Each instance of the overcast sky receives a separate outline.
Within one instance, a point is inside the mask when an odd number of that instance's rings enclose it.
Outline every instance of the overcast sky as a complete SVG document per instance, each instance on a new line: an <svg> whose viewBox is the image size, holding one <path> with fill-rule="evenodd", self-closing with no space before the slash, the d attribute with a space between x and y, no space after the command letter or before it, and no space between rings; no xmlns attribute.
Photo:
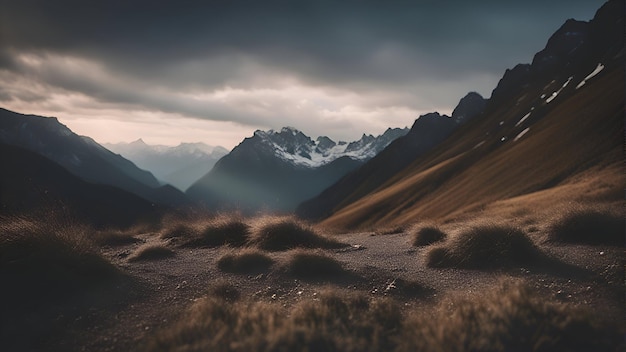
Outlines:
<svg viewBox="0 0 626 352"><path fill-rule="evenodd" d="M604 0L464 1L293 0L133 1L0 0L0 106L14 111L55 117L79 134L88 135L100 142L131 141L141 137L150 144L174 144L197 141L232 148L255 130L294 126L312 137L325 134L336 140L354 140L364 133L380 134L388 127L409 127L420 114L433 111L449 114L461 97L473 90L488 98L505 70L519 63L528 63L566 19L590 20Z"/></svg>

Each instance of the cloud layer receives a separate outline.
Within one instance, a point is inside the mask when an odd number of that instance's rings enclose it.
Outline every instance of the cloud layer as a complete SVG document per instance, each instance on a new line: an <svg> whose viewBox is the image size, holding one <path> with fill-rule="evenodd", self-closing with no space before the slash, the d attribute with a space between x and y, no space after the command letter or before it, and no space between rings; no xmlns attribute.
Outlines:
<svg viewBox="0 0 626 352"><path fill-rule="evenodd" d="M242 134L223 144L230 146L256 128L276 128L290 124L312 135L323 134L350 140L364 132L380 133L387 127L408 125L421 113L436 110L449 113L462 95L472 90L488 96L505 69L532 59L532 54L542 49L549 36L569 17L589 20L603 1L530 1L513 3L497 1L378 1L162 1L68 1L22 0L0 3L0 105L20 111L56 115L72 127L72 120L88 127L87 119L146 124L144 132L150 134L149 121L179 125L182 130L203 120L207 139L223 136L222 129ZM93 137L99 140L115 140L114 135Z"/></svg>

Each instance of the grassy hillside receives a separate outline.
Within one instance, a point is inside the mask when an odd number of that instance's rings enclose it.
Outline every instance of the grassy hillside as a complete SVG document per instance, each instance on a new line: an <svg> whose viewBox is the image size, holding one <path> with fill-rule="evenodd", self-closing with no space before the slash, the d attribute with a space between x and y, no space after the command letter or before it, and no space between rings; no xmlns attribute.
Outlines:
<svg viewBox="0 0 626 352"><path fill-rule="evenodd" d="M553 187L585 183L594 174L584 172L593 169L604 174L607 190L604 201L618 200L623 180L621 169L624 95L624 74L622 66L605 67L605 72L578 89L572 83L550 102L540 99L541 95L557 90L561 82L552 82L549 86L528 88L514 99L515 105L504 105L489 112L481 121L475 121L453 135L437 149L412 164L370 195L339 210L321 224L328 227L357 228L407 224L423 218L447 218L460 215L467 210L478 209L498 200L504 200L547 190ZM572 202L584 195L584 192L565 195ZM520 122L529 111L531 116Z"/></svg>

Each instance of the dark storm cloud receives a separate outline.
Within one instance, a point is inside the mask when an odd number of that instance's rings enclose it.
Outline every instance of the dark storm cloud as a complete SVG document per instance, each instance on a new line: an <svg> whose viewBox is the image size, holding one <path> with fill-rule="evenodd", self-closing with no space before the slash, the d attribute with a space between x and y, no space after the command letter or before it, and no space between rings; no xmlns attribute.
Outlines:
<svg viewBox="0 0 626 352"><path fill-rule="evenodd" d="M504 70L520 62L530 62L533 53L541 49L551 33L570 17L588 20L603 1L433 1L231 1L98 1L0 0L0 68L19 74L43 77L46 84L80 92L105 101L141 104L166 112L179 112L192 116L207 116L207 108L197 107L190 101L136 91L146 85L172 90L212 90L227 86L239 88L272 87L287 79L311 86L338 87L355 92L386 90L407 90L416 94L432 81L469 82L473 76L487 75L497 80ZM101 65L105 71L121 77L117 81L97 80L87 72L36 72L15 60L22 54L81 58ZM432 92L433 99L452 104L463 94L455 91L453 99L442 92ZM250 120L222 111L209 111L221 114L223 119L234 118L246 124ZM489 93L491 87L461 87ZM124 84L133 81L141 84Z"/></svg>

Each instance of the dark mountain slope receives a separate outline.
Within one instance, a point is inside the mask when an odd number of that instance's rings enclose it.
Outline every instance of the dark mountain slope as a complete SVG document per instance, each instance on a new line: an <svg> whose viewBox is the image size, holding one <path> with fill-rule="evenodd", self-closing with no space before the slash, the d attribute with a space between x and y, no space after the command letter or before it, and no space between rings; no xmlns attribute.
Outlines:
<svg viewBox="0 0 626 352"><path fill-rule="evenodd" d="M111 186L91 184L82 180L69 172L59 165L36 153L17 147L4 144L0 144L0 162L3 166L3 170L0 174L0 213L7 215L33 214L31 212L62 212L97 227L106 226L128 226L137 221L153 219L157 216L158 210L149 202L135 195Z"/></svg>
<svg viewBox="0 0 626 352"><path fill-rule="evenodd" d="M296 129L286 127L278 131L256 131L252 137L247 138L224 157L218 161L212 170L188 189L187 193L189 197L215 210L238 210L248 213L263 211L291 212L304 200L314 196L352 170L364 163L395 139L407 133L407 129L389 129L383 134L377 137L365 134L360 140L349 143L342 142L336 143L327 137L320 137L315 141Z"/></svg>
<svg viewBox="0 0 626 352"><path fill-rule="evenodd" d="M333 215L322 223L337 227L360 227L372 225L405 224L421 218L446 217L493 202L547 189L570 182L587 170L622 162L622 148L624 96L623 40L614 33L623 33L624 23L623 1L610 1L600 9L591 22L568 21L550 39L544 50L536 55L532 65L519 65L506 73L494 91L481 118L474 120L451 135L447 140L432 151L416 159L407 168L396 174L375 191L357 201L332 210Z"/></svg>
<svg viewBox="0 0 626 352"><path fill-rule="evenodd" d="M365 195L375 190L396 174L406 167L419 156L427 152L447 138L453 131L466 122L479 115L485 107L485 101L479 94L471 92L461 100L450 117L436 113L426 114L417 119L408 134L395 140L385 149L364 165L347 175L317 196L301 204L297 209L297 215L304 218L316 220L324 218L332 214L335 210L356 201Z"/></svg>
<svg viewBox="0 0 626 352"><path fill-rule="evenodd" d="M26 149L37 153L57 163L75 175L88 182L111 185L135 194L157 203L171 205L180 205L186 203L186 198L183 193L170 186L161 186L154 176L148 172L138 168L131 162L101 146L90 138L78 136L65 126L58 122L57 118L49 118L32 115L23 115L0 108L0 142Z"/></svg>

